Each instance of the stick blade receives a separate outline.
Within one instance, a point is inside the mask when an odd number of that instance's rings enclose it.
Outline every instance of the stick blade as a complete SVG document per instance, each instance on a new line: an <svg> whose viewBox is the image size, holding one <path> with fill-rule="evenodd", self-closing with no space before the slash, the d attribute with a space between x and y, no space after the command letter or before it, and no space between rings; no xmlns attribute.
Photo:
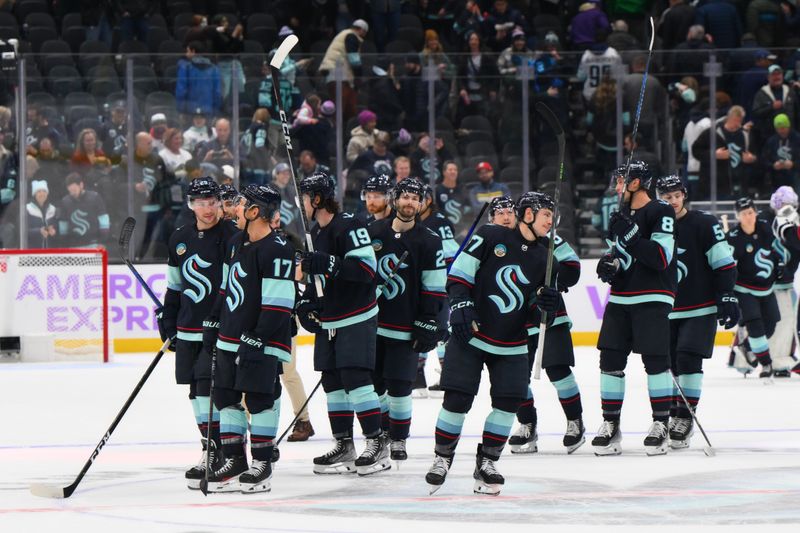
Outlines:
<svg viewBox="0 0 800 533"><path fill-rule="evenodd" d="M558 135L563 135L564 131L562 126L556 116L553 112L545 103L541 102L536 102L536 108L537 112L543 117L553 131Z"/></svg>
<svg viewBox="0 0 800 533"><path fill-rule="evenodd" d="M30 492L35 496L53 499L63 499L68 497L71 495L71 491L67 493L68 486L67 488L50 484L36 483L30 485Z"/></svg>
<svg viewBox="0 0 800 533"><path fill-rule="evenodd" d="M705 446L703 450L705 455L709 457L713 457L717 455L715 451L712 447L708 446Z"/></svg>
<svg viewBox="0 0 800 533"><path fill-rule="evenodd" d="M120 233L119 240L119 246L124 249L127 249L131 240L136 224L136 220L132 217L128 217L123 223Z"/></svg>
<svg viewBox="0 0 800 533"><path fill-rule="evenodd" d="M299 41L298 37L292 33L286 37L281 43L270 62L270 66L279 69L292 49Z"/></svg>

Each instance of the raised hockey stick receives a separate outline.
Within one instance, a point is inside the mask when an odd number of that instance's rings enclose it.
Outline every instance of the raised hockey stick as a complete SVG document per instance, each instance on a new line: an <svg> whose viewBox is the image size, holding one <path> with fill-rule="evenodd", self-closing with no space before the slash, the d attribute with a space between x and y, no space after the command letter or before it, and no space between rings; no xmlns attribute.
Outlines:
<svg viewBox="0 0 800 533"><path fill-rule="evenodd" d="M160 360L171 342L171 339L167 339L164 343L128 398L120 411L97 445L89 458L74 481L65 487L47 484L32 484L29 489L33 495L42 497L63 499L71 496L110 438L113 432L119 423Z"/></svg>
<svg viewBox="0 0 800 533"><path fill-rule="evenodd" d="M301 223L305 238L305 247L307 252L314 252L313 241L309 230L310 224L301 201L301 195L294 167L293 156L293 150L288 119L282 107L280 92L280 69L287 56L300 39L295 35L288 35L281 43L277 49L270 63L272 77L273 95L280 119L285 146L287 153L287 163L290 169L295 195L295 204L300 214ZM323 297L323 289L321 281L318 276L312 276L318 298Z"/></svg>
<svg viewBox="0 0 800 533"><path fill-rule="evenodd" d="M555 133L557 138L559 154L559 172L554 195L554 203L553 222L550 229L548 252L544 282L547 287L551 285L555 242L555 236L559 205L564 172L565 150L565 134L562 126L550 108L542 102L536 103L536 109ZM546 331L547 314L542 309L537 347L534 360L534 379L540 380Z"/></svg>
<svg viewBox="0 0 800 533"><path fill-rule="evenodd" d="M478 214L469 229L465 237L459 247L448 267L448 273L450 268L455 260L460 254L468 243L477 226L484 214L489 205L489 202L485 202L481 208Z"/></svg>
<svg viewBox="0 0 800 533"><path fill-rule="evenodd" d="M200 490L206 497L208 493L208 481L211 464L211 448L212 444L211 435L213 420L213 398L215 382L215 374L217 350L214 345L211 355L211 368L210 387L208 413L206 439L205 470L204 477L200 482Z"/></svg>
<svg viewBox="0 0 800 533"><path fill-rule="evenodd" d="M712 446L708 437L697 417L694 409L688 401L683 390L674 373L670 369L670 374L672 378L673 382L677 389L692 418L694 423L700 430L707 445L705 446L703 450L706 456L711 457L716 455L715 451Z"/></svg>
<svg viewBox="0 0 800 533"><path fill-rule="evenodd" d="M129 245L136 225L136 221L133 217L129 217L124 221L120 232L119 241L119 249L121 257L134 276L151 299L157 308L161 308L162 304L149 286L131 262L129 255Z"/></svg>
<svg viewBox="0 0 800 533"><path fill-rule="evenodd" d="M280 436L275 443L277 447L290 430L293 427L316 392L321 384L322 379L321 377L302 406L298 411L298 413ZM379 298L383 293L383 289L387 284L395 275L409 255L409 251L405 250L397 262L390 271L385 281L377 288L376 293Z"/></svg>

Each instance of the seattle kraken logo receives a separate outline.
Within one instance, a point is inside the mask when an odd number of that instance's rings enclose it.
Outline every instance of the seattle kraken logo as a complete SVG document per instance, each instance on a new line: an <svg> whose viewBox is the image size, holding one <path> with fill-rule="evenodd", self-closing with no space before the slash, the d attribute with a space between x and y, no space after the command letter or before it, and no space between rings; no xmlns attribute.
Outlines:
<svg viewBox="0 0 800 533"><path fill-rule="evenodd" d="M389 279L392 269L399 263L399 258L393 253L381 257L378 263L378 274L386 281L382 291L386 299L390 300L401 294L403 294L406 288L405 282L398 274ZM400 269L408 268L406 264L401 264Z"/></svg>
<svg viewBox="0 0 800 533"><path fill-rule="evenodd" d="M90 225L86 218L88 215L88 213L82 210L78 209L71 214L70 220L75 227L73 228L73 232L81 236L85 235L89 229Z"/></svg>
<svg viewBox="0 0 800 533"><path fill-rule="evenodd" d="M247 277L247 273L242 269L241 263L237 261L230 269L229 277L227 287L228 296L226 298L226 302L231 312L233 312L244 300L245 295L240 280Z"/></svg>
<svg viewBox="0 0 800 533"><path fill-rule="evenodd" d="M282 225L288 225L292 223L295 218L294 205L286 200L282 200L280 207L280 216Z"/></svg>
<svg viewBox="0 0 800 533"><path fill-rule="evenodd" d="M684 278L688 277L688 268L682 261L678 260L677 262L678 276L678 283L680 283ZM677 250L678 255L683 255L687 250L679 247L678 247Z"/></svg>
<svg viewBox="0 0 800 533"><path fill-rule="evenodd" d="M728 143L727 147L729 151L729 157L731 168L737 168L740 164L742 160L742 148L735 143Z"/></svg>
<svg viewBox="0 0 800 533"><path fill-rule="evenodd" d="M776 239L773 245L774 249L778 254L781 258L784 265L789 263L791 259L791 252L787 248L783 246L783 244Z"/></svg>
<svg viewBox="0 0 800 533"><path fill-rule="evenodd" d="M766 249L761 249L756 252L754 259L754 262L759 269L759 271L756 276L766 279L772 274L774 266L772 262L768 258L770 251Z"/></svg>
<svg viewBox="0 0 800 533"><path fill-rule="evenodd" d="M450 199L445 203L444 210L446 212L447 216L451 223L456 224L460 223L462 216L461 210L462 204L456 200Z"/></svg>
<svg viewBox="0 0 800 533"><path fill-rule="evenodd" d="M199 269L204 269L210 267L211 263L204 260L197 254L193 254L182 265L181 270L184 280L193 287L183 291L183 294L190 298L196 304L205 299L207 295L211 293L212 287L210 280L205 276L199 272Z"/></svg>
<svg viewBox="0 0 800 533"><path fill-rule="evenodd" d="M633 258L625 249L622 245L616 242L606 239L607 244L612 248L615 248L618 253L616 257L620 262L621 269L626 271L630 268L633 262Z"/></svg>
<svg viewBox="0 0 800 533"><path fill-rule="evenodd" d="M507 265L498 270L496 277L496 282L504 296L492 295L489 296L492 301L498 308L501 313L506 314L512 311L522 309L524 297L517 285L526 285L530 283L523 273L520 265Z"/></svg>

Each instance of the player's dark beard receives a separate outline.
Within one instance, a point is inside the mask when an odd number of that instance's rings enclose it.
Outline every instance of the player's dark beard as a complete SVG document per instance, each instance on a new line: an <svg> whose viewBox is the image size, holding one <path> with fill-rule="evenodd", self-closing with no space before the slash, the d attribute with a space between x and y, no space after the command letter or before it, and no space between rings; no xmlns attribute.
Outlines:
<svg viewBox="0 0 800 533"><path fill-rule="evenodd" d="M404 206L404 207L396 209L396 216L401 222L405 223L409 223L415 220L417 215L417 211L413 209L409 206ZM405 211L413 211L410 217L402 212Z"/></svg>

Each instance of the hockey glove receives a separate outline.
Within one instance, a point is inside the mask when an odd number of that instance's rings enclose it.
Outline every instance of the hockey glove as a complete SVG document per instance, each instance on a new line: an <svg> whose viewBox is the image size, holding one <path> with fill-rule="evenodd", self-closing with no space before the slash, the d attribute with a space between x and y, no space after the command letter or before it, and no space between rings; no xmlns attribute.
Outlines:
<svg viewBox="0 0 800 533"><path fill-rule="evenodd" d="M627 249L635 246L641 236L638 224L628 216L616 210L611 216L609 223L610 232L618 238L621 245Z"/></svg>
<svg viewBox="0 0 800 533"><path fill-rule="evenodd" d="M218 317L207 317L203 322L203 347L207 353L211 354L216 344L218 336L220 323Z"/></svg>
<svg viewBox="0 0 800 533"><path fill-rule="evenodd" d="M273 355L269 355L264 352L266 344L258 335L251 331L245 331L240 336L240 341L237 353L236 364L238 368L235 380L235 390L249 392L266 393L273 390L278 362L278 358Z"/></svg>
<svg viewBox="0 0 800 533"><path fill-rule="evenodd" d="M168 347L168 350L175 351L176 347L176 339L177 331L176 324L174 320L164 318L164 307L160 307L155 310L155 314L160 337L163 342L170 338L172 341Z"/></svg>
<svg viewBox="0 0 800 533"><path fill-rule="evenodd" d="M479 319L473 300L460 300L462 301L453 302L450 307L450 325L453 336L462 343L466 345L472 339L474 330L479 327L478 319Z"/></svg>
<svg viewBox="0 0 800 533"><path fill-rule="evenodd" d="M775 279L779 281L784 277L785 271L785 265L782 259L776 257L775 268Z"/></svg>
<svg viewBox="0 0 800 533"><path fill-rule="evenodd" d="M719 325L724 327L724 329L729 329L735 326L738 322L740 318L740 311L738 305L738 300L734 292L729 291L721 294L717 300L717 318Z"/></svg>
<svg viewBox="0 0 800 533"><path fill-rule="evenodd" d="M413 350L418 353L427 353L435 348L440 337L438 329L438 323L435 319L431 318L429 319L419 319L414 321L412 333L413 345Z"/></svg>
<svg viewBox="0 0 800 533"><path fill-rule="evenodd" d="M323 331L319 318L321 309L321 306L314 300L306 298L302 298L298 303L295 310L297 318L303 328L310 333L317 334Z"/></svg>
<svg viewBox="0 0 800 533"><path fill-rule="evenodd" d="M339 270L341 263L338 257L322 252L306 252L302 254L301 265L302 270L308 274L313 275L323 275L329 278L335 277Z"/></svg>
<svg viewBox="0 0 800 533"><path fill-rule="evenodd" d="M605 283L611 283L616 275L619 268L619 262L614 258L612 254L608 253L601 257L598 263L596 271L599 279Z"/></svg>
<svg viewBox="0 0 800 533"><path fill-rule="evenodd" d="M554 316L558 309L560 298L558 290L551 287L543 286L538 289L536 299L537 305L541 311L547 313L549 317Z"/></svg>

